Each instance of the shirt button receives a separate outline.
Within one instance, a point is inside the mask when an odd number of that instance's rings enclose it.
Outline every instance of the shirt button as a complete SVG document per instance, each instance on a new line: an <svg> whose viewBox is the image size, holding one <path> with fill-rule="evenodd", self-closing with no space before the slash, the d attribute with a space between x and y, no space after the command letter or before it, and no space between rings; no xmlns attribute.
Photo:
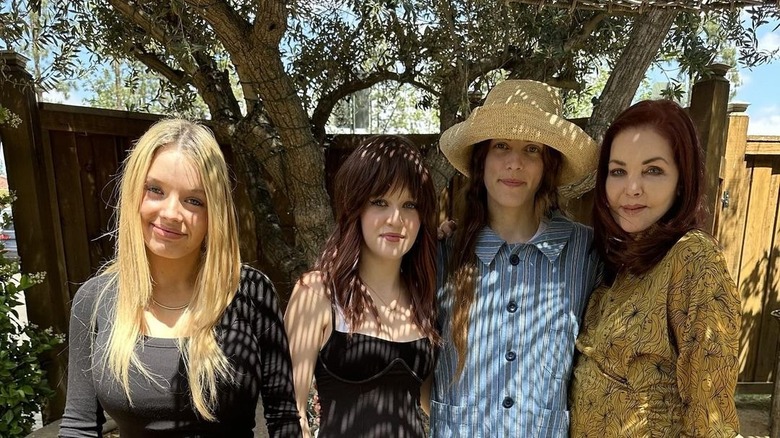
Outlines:
<svg viewBox="0 0 780 438"><path fill-rule="evenodd" d="M503 401L502 404L504 408L510 408L514 405L514 401L511 397L507 396Z"/></svg>
<svg viewBox="0 0 780 438"><path fill-rule="evenodd" d="M510 258L509 259L510 263L514 266L518 265L520 263L520 259L518 255L516 254L511 254Z"/></svg>
<svg viewBox="0 0 780 438"><path fill-rule="evenodd" d="M510 351L505 354L506 361L514 361L516 358L516 353L512 351Z"/></svg>
<svg viewBox="0 0 780 438"><path fill-rule="evenodd" d="M511 301L507 304L506 308L508 312L513 313L517 311L517 305L515 301Z"/></svg>

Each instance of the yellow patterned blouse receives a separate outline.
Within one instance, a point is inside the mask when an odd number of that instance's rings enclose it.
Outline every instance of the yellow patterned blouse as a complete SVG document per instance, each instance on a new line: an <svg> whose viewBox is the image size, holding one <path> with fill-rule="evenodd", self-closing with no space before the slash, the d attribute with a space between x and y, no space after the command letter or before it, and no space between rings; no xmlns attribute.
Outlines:
<svg viewBox="0 0 780 438"><path fill-rule="evenodd" d="M571 393L571 437L735 437L738 430L738 420L733 398L738 371L738 342L740 330L740 304L735 284L728 272L724 258L713 239L699 231L691 231L681 238L658 265L641 277L620 273L611 288L602 286L593 293L586 312L582 330L576 344L579 353L574 372Z"/></svg>

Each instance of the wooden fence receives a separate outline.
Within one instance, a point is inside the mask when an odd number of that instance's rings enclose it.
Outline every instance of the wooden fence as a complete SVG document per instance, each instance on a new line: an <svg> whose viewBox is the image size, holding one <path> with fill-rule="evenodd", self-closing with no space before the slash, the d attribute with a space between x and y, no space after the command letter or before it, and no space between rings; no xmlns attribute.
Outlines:
<svg viewBox="0 0 780 438"><path fill-rule="evenodd" d="M780 136L770 137L747 136L748 116L742 113L731 113L728 122L728 138L721 175L722 187L716 215L716 236L724 248L730 271L740 290L743 310L740 362L740 382L768 382L775 379L774 371L780 326L771 316L769 312L780 308ZM767 392L767 385L761 385L758 391Z"/></svg>

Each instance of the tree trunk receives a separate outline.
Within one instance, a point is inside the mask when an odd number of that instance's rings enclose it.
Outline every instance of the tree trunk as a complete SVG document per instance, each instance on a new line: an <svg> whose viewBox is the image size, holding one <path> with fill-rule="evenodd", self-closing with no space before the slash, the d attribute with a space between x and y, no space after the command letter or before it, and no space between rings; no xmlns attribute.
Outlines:
<svg viewBox="0 0 780 438"><path fill-rule="evenodd" d="M677 14L676 10L654 8L649 13L641 15L637 18L631 31L628 41L615 65L586 125L585 130L596 142L600 144L607 129L616 116L630 105L643 78L670 29ZM595 170L580 181L560 188L559 192L567 198L578 198L595 187Z"/></svg>
<svg viewBox="0 0 780 438"><path fill-rule="evenodd" d="M444 82L439 97L440 132L441 133L458 122L458 114L463 108L463 102L467 100L468 75L462 63L458 62L457 66L450 72L449 76L452 80ZM456 172L444 155L440 151L437 144L437 148L432 148L427 151L425 159L433 178L436 193L440 193L445 189Z"/></svg>
<svg viewBox="0 0 780 438"><path fill-rule="evenodd" d="M678 12L678 10L654 8L649 13L638 16L631 31L628 42L625 47L612 72L586 126L585 131L600 143L609 125L619 113L629 106L644 76L655 57L671 27Z"/></svg>

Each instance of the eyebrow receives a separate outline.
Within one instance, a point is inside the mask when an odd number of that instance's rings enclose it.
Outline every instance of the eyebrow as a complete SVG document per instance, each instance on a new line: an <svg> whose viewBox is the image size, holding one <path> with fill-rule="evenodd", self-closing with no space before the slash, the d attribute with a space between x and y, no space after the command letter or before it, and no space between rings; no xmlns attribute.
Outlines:
<svg viewBox="0 0 780 438"><path fill-rule="evenodd" d="M145 182L145 184L149 184L150 183L152 184L165 185L160 181L155 178L147 178ZM199 189L187 189L189 192L200 195L205 196L206 193L204 189L203 189L197 188Z"/></svg>
<svg viewBox="0 0 780 438"><path fill-rule="evenodd" d="M641 164L644 165L651 163L655 161L662 161L665 163L669 164L667 160L665 158L661 157L653 157L642 162ZM609 163L614 163L616 164L625 166L626 164L625 162L618 160L614 160L614 159L609 161Z"/></svg>

